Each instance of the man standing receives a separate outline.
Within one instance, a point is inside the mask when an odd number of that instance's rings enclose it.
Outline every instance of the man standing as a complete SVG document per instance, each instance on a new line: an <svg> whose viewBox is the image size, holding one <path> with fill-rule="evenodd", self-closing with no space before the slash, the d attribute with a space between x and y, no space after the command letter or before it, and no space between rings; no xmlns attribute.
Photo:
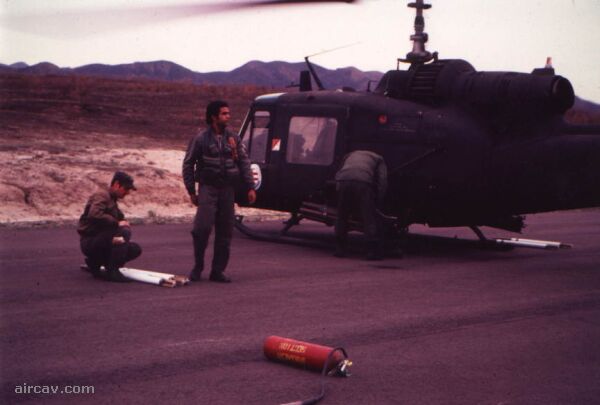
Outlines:
<svg viewBox="0 0 600 405"><path fill-rule="evenodd" d="M204 265L204 254L213 225L215 229L214 251L209 281L228 283L232 280L224 275L230 253L230 245L234 224L234 183L241 178L248 190L248 200L251 205L256 201L253 178L250 168L250 163L245 149L239 137L226 129L230 116L229 106L223 101L213 101L206 107L206 121L209 128L194 137L189 144L182 166L183 180L191 201L197 208L192 231L195 263L190 275L191 281L200 281ZM195 183L199 183L196 191Z"/></svg>
<svg viewBox="0 0 600 405"><path fill-rule="evenodd" d="M132 190L136 190L131 177L126 172L117 171L114 175L109 188L95 193L88 199L83 213L80 218L77 230L80 235L80 247L85 256L88 269L95 277L107 279L111 281L128 281L119 271L119 268L124 266L126 262L134 259L141 255L141 249L139 245L130 241L131 231L129 222L124 219L124 215L118 207L117 200L125 197ZM100 272L100 266L105 266L107 272Z"/></svg>
<svg viewBox="0 0 600 405"><path fill-rule="evenodd" d="M381 221L377 210L383 201L387 186L387 169L384 159L379 155L370 151L358 150L346 155L341 168L336 174L335 179L337 183L338 197L338 210L335 228L336 238L336 256L341 257L346 255L347 244L348 222L351 214L357 215L362 219L363 229L367 239L368 249L367 260L378 260L382 259L383 243L383 233Z"/></svg>

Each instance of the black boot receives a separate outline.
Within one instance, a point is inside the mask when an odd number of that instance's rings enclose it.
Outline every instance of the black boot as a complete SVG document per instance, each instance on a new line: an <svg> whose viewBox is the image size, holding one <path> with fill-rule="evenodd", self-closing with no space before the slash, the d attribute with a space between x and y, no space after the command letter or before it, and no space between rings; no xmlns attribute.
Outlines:
<svg viewBox="0 0 600 405"><path fill-rule="evenodd" d="M213 282L226 283L230 283L232 280L228 277L226 276L222 273L211 273L209 279L209 280Z"/></svg>
<svg viewBox="0 0 600 405"><path fill-rule="evenodd" d="M194 267L191 271L189 275L190 282L191 281L200 281L201 279L201 270L197 269L199 268Z"/></svg>
<svg viewBox="0 0 600 405"><path fill-rule="evenodd" d="M108 272L108 279L109 281L118 282L127 282L131 281L131 280L127 278L117 269L109 269Z"/></svg>
<svg viewBox="0 0 600 405"><path fill-rule="evenodd" d="M339 258L343 258L347 256L347 241L346 239L341 237L337 237L336 240L336 249L334 255L334 256Z"/></svg>
<svg viewBox="0 0 600 405"><path fill-rule="evenodd" d="M367 255L366 260L373 261L378 261L383 259L383 255L382 250L383 250L379 243L373 242L369 242L368 245L368 251Z"/></svg>
<svg viewBox="0 0 600 405"><path fill-rule="evenodd" d="M383 259L382 255L378 252L374 250L370 250L367 255L366 260L371 261L379 261Z"/></svg>
<svg viewBox="0 0 600 405"><path fill-rule="evenodd" d="M101 270L101 264L99 260L96 260L89 257L86 257L85 261L86 265L85 267L82 267L82 269L90 273L91 273L94 278L105 279L106 277L106 272Z"/></svg>
<svg viewBox="0 0 600 405"><path fill-rule="evenodd" d="M343 258L347 256L347 249L341 246L337 246L335 252L334 251L334 256L339 258Z"/></svg>

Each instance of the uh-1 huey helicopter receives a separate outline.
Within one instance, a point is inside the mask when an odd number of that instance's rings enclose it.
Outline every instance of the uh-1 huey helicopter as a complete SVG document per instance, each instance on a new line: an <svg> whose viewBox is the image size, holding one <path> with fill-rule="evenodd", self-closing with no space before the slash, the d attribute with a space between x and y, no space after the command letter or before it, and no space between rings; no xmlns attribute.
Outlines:
<svg viewBox="0 0 600 405"><path fill-rule="evenodd" d="M388 190L382 214L394 228L405 229L411 224L419 223L434 227L471 227L482 241L485 237L478 227L487 226L520 233L524 226L524 214L598 206L600 202L600 127L574 125L564 122L563 115L574 103L574 90L566 78L556 75L550 64L529 73L501 72L481 72L462 59L439 59L437 52L429 53L425 47L428 37L424 30L423 10L432 7L420 0L407 4L416 10L412 51L399 61L397 69L386 72L373 91L325 90L306 57L309 70L300 74L300 91L259 96L254 100L239 133L249 152L256 181L257 207L292 213L282 232L306 218L330 225L334 223L336 201L334 175L345 155L354 150L371 150L383 156L388 166ZM260 236L239 220L237 228L251 236ZM318 86L318 90L312 90L310 74ZM246 206L240 189L238 204ZM400 62L408 63L408 69L400 70Z"/></svg>

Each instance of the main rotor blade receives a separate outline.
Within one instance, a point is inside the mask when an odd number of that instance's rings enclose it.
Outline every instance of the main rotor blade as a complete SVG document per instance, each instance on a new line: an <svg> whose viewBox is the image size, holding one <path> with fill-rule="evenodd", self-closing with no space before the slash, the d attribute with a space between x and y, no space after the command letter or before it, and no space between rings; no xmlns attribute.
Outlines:
<svg viewBox="0 0 600 405"><path fill-rule="evenodd" d="M134 7L101 9L72 9L33 13L14 13L9 9L0 16L0 23L4 26L17 31L55 37L69 38L75 36L86 36L111 31L125 30L132 27L152 24L202 15L248 9L322 3L354 3L359 0L263 0L245 1L229 1L144 7Z"/></svg>

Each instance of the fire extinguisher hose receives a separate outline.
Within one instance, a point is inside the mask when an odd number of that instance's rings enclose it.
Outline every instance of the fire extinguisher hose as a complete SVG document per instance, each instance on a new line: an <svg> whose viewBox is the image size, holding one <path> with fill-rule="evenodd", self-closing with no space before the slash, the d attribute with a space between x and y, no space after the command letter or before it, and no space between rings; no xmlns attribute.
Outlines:
<svg viewBox="0 0 600 405"><path fill-rule="evenodd" d="M329 368L329 364L334 354L340 350L346 360L348 358L347 354L344 348L338 347L332 349L328 355L323 367L321 374L321 388L320 393L316 396L312 398L301 401L297 401L283 404L280 405L312 405L317 403L324 398L325 394L325 388L327 372ZM343 372L345 370L340 370ZM345 367L346 365L341 366Z"/></svg>

